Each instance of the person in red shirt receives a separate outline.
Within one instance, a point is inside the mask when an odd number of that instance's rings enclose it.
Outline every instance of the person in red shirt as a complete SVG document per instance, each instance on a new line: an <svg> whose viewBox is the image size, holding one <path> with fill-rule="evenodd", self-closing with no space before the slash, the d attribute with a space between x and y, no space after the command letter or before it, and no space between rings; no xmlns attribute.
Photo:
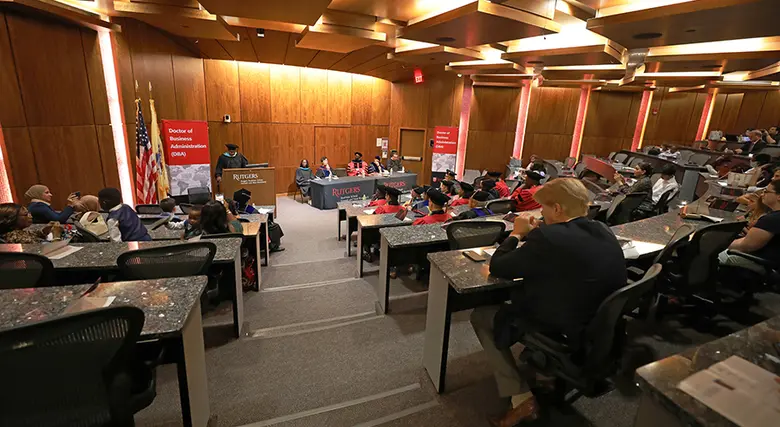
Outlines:
<svg viewBox="0 0 780 427"><path fill-rule="evenodd" d="M515 200L517 212L533 210L541 208L541 205L535 200L533 196L541 187L540 182L545 176L545 172L537 170L530 170L526 172L526 179L524 184L512 193L511 198Z"/></svg>
<svg viewBox="0 0 780 427"><path fill-rule="evenodd" d="M347 164L347 172L348 176L356 176L360 175L364 176L367 175L367 170L368 166L366 162L362 160L362 153L358 152L354 152L355 158Z"/></svg>
<svg viewBox="0 0 780 427"><path fill-rule="evenodd" d="M376 191L371 201L366 207L376 207L385 205L387 202L386 197L386 193L387 187L383 185L377 185Z"/></svg>
<svg viewBox="0 0 780 427"><path fill-rule="evenodd" d="M470 184L463 182L460 185L459 198L453 201L448 205L451 207L468 204L470 199L474 193L474 187Z"/></svg>
<svg viewBox="0 0 780 427"><path fill-rule="evenodd" d="M495 189L497 191L500 198L504 198L509 197L511 193L509 188L505 181L501 177L502 173L495 171L493 172L488 172L487 174L490 178L494 180L496 184Z"/></svg>
<svg viewBox="0 0 780 427"><path fill-rule="evenodd" d="M445 213L444 208L451 198L436 189L431 189L427 192L429 200L429 215L416 219L413 223L413 225L431 224L438 223L442 223L448 220L451 217Z"/></svg>
<svg viewBox="0 0 780 427"><path fill-rule="evenodd" d="M390 187L385 187L386 199L386 204L378 207L374 212L374 214L387 214L396 213L404 208L400 204L398 200L401 194L400 190Z"/></svg>

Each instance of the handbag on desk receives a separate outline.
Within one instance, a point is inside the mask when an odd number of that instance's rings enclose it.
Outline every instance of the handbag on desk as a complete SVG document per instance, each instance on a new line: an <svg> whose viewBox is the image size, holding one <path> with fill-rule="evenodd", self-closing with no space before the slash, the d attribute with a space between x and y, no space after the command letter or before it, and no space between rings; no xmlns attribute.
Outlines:
<svg viewBox="0 0 780 427"><path fill-rule="evenodd" d="M108 233L108 227L106 222L102 215L97 212L91 211L83 214L79 220L79 224L85 229L89 231L98 236Z"/></svg>

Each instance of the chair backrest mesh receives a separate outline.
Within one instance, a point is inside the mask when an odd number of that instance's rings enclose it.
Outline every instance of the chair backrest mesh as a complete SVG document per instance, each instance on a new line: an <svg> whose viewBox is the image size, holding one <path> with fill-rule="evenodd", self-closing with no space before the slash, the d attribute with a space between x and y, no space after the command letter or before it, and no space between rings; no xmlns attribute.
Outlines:
<svg viewBox="0 0 780 427"><path fill-rule="evenodd" d="M624 153L619 153L614 156L613 160L617 162L622 163L628 158L628 154Z"/></svg>
<svg viewBox="0 0 780 427"><path fill-rule="evenodd" d="M696 287L708 284L714 285L712 278L717 271L719 253L727 249L730 244L745 227L746 221L714 224L698 230L694 235L682 261L686 272L688 286Z"/></svg>
<svg viewBox="0 0 780 427"><path fill-rule="evenodd" d="M139 204L141 205L136 205L135 209L138 214L159 214L163 213L162 208L157 204Z"/></svg>
<svg viewBox="0 0 780 427"><path fill-rule="evenodd" d="M653 262L662 265L669 261L674 254L676 250L689 243L690 237L694 232L696 230L694 226L689 224L684 224L678 228L670 240L661 252L660 251Z"/></svg>
<svg viewBox="0 0 780 427"><path fill-rule="evenodd" d="M617 339L618 334L625 334L625 324L623 316L636 308L640 298L652 290L656 279L662 268L660 264L654 264L646 273L643 278L616 291L604 300L597 311L595 317L587 327L585 345L585 365L582 372L591 372L596 376L608 365L608 361L615 353L620 350L621 340Z"/></svg>
<svg viewBox="0 0 780 427"><path fill-rule="evenodd" d="M617 225L626 223L630 221L631 214L642 202L646 197L648 193L632 193L625 196L625 197L619 204L608 218L609 224ZM616 202L617 196L613 202L613 206Z"/></svg>
<svg viewBox="0 0 780 427"><path fill-rule="evenodd" d="M595 219L601 211L601 207L598 205L590 205L588 209L587 219Z"/></svg>
<svg viewBox="0 0 780 427"><path fill-rule="evenodd" d="M658 201L655 206L659 213L666 213L668 210L668 205L671 200L677 195L678 189L674 188L667 191L663 193Z"/></svg>
<svg viewBox="0 0 780 427"><path fill-rule="evenodd" d="M54 267L51 261L46 257L41 255L15 252L2 252L0 255L0 289L28 288L42 286L49 286L53 284Z"/></svg>
<svg viewBox="0 0 780 427"><path fill-rule="evenodd" d="M121 277L126 280L137 280L204 275L208 272L216 252L216 245L211 242L195 242L126 252L119 256L117 260Z"/></svg>
<svg viewBox="0 0 780 427"><path fill-rule="evenodd" d="M189 203L194 204L204 204L208 202L211 198L211 194L209 188L205 187L192 187L187 189L188 195L188 199Z"/></svg>
<svg viewBox="0 0 780 427"><path fill-rule="evenodd" d="M689 161L694 153L695 152L685 150L681 150L679 159L681 163L685 164Z"/></svg>
<svg viewBox="0 0 780 427"><path fill-rule="evenodd" d="M191 212L193 205L189 203L180 203L179 206L183 213L188 214Z"/></svg>
<svg viewBox="0 0 780 427"><path fill-rule="evenodd" d="M491 201L487 203L486 208L496 214L505 214L510 212L516 207L515 201L510 199L511 200L497 200Z"/></svg>
<svg viewBox="0 0 780 427"><path fill-rule="evenodd" d="M125 372L144 323L144 315L140 308L121 306L83 312L0 332L0 374L5 385L0 392L3 409L0 413L0 425L26 427L59 426L133 426L133 413L130 407L131 383Z"/></svg>
<svg viewBox="0 0 780 427"><path fill-rule="evenodd" d="M496 221L462 221L452 223L447 226L447 234L451 249L460 249L487 246L493 245L498 241L505 229L505 223Z"/></svg>

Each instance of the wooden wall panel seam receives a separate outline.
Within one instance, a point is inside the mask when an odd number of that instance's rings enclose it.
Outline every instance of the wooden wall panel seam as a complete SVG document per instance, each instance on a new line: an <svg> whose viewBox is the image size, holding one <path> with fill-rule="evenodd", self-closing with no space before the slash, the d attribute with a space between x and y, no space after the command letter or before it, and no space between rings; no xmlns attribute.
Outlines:
<svg viewBox="0 0 780 427"><path fill-rule="evenodd" d="M10 32L10 27L8 23L7 14L3 13L3 18L5 22L5 26L7 33L7 38L9 46L10 55L10 59L12 63L14 71L17 88L19 96L19 100L22 110L22 114L25 122L24 126L29 125L29 119L27 116L27 110L24 99L21 82L19 75L17 63L16 58L16 54L14 51L14 45L12 42Z"/></svg>

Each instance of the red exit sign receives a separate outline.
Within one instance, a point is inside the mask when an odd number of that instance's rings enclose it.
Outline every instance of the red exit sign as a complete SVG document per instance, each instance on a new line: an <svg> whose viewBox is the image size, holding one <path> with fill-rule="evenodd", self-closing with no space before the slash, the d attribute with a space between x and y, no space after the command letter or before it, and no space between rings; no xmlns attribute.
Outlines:
<svg viewBox="0 0 780 427"><path fill-rule="evenodd" d="M424 78L421 69L418 68L414 70L414 80L415 84L419 84L424 82Z"/></svg>

